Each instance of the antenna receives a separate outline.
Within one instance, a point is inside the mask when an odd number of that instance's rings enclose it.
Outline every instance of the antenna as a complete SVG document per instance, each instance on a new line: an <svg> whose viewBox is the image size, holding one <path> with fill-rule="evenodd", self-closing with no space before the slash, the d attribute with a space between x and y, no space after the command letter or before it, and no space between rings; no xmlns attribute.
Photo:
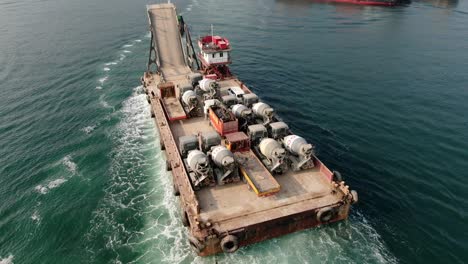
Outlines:
<svg viewBox="0 0 468 264"><path fill-rule="evenodd" d="M214 37L213 30L213 24L211 24L211 38L212 36L211 41L213 45L214 43L213 35Z"/></svg>

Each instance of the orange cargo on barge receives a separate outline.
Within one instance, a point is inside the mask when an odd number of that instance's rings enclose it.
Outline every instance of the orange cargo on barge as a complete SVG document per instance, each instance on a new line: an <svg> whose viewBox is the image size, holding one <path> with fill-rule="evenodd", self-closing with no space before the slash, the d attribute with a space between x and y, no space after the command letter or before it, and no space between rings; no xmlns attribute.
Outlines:
<svg viewBox="0 0 468 264"><path fill-rule="evenodd" d="M174 4L158 4L147 6L151 34L150 53L147 70L141 79L159 132L161 148L166 152L168 170L172 172L174 194L179 196L182 222L188 229L188 238L193 248L201 257L222 252L231 253L243 246L323 224L339 221L348 218L351 203L357 202L357 193L348 189L338 172L332 172L314 155L312 146L303 138L292 133L285 122L281 121L270 106L264 103L244 84L231 74L228 66L231 62L231 45L227 39L212 35L203 37L198 40L199 53L195 51L187 26L178 18Z"/></svg>

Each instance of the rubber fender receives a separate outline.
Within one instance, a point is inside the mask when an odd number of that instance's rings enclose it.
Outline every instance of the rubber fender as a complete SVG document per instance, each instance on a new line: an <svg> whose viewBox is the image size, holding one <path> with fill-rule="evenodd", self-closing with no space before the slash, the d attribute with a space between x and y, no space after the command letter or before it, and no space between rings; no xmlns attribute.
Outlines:
<svg viewBox="0 0 468 264"><path fill-rule="evenodd" d="M356 204L358 201L358 195L357 191L353 190L350 191L350 192L352 196L352 204Z"/></svg>
<svg viewBox="0 0 468 264"><path fill-rule="evenodd" d="M237 237L233 235L227 235L221 240L220 244L223 251L223 252L227 253L231 253L235 252L239 248L238 241Z"/></svg>
<svg viewBox="0 0 468 264"><path fill-rule="evenodd" d="M196 253L200 253L205 247L205 245L197 239L191 235L189 235L188 238L189 242L191 246L194 250Z"/></svg>
<svg viewBox="0 0 468 264"><path fill-rule="evenodd" d="M176 183L173 183L173 192L174 196L180 196L180 192L178 187Z"/></svg>
<svg viewBox="0 0 468 264"><path fill-rule="evenodd" d="M327 207L320 209L317 213L317 221L322 222L327 222L331 220L334 216L336 211L335 210L333 207Z"/></svg>
<svg viewBox="0 0 468 264"><path fill-rule="evenodd" d="M340 172L338 171L333 171L333 181L338 182L339 182L343 181L343 178Z"/></svg>
<svg viewBox="0 0 468 264"><path fill-rule="evenodd" d="M190 222L189 222L187 213L184 211L182 211L181 216L181 218L183 226L187 227L190 226Z"/></svg>
<svg viewBox="0 0 468 264"><path fill-rule="evenodd" d="M155 116L155 114L152 108L151 111L151 117L154 118Z"/></svg>
<svg viewBox="0 0 468 264"><path fill-rule="evenodd" d="M165 146L163 141L161 137L159 141L160 141L160 146L161 150L165 150Z"/></svg>
<svg viewBox="0 0 468 264"><path fill-rule="evenodd" d="M166 160L166 169L167 171L171 171L172 169L171 162L168 160Z"/></svg>

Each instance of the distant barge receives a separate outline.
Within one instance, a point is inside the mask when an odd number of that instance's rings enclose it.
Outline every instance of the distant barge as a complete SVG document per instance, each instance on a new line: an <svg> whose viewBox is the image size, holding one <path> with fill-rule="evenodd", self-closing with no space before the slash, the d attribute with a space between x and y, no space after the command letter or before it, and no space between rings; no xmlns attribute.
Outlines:
<svg viewBox="0 0 468 264"><path fill-rule="evenodd" d="M161 149L167 154L166 169L172 172L174 194L180 198L180 211L182 222L189 230L188 241L198 255L205 256L222 252L231 253L243 246L320 225L342 220L348 217L351 204L357 202L357 193L353 191L343 182L339 173L330 171L314 154L312 145L303 138L292 133L287 124L278 117L270 106L263 102L242 82L231 73L228 66L231 62L231 45L227 39L211 34L197 40L199 51L195 51L188 29L172 4L147 5L147 10L151 32L150 52L147 69L141 80L158 129Z"/></svg>
<svg viewBox="0 0 468 264"><path fill-rule="evenodd" d="M400 4L400 1L392 0L380 0L382 1L374 0L316 0L316 2L335 3L351 4L358 5L377 6L395 6Z"/></svg>

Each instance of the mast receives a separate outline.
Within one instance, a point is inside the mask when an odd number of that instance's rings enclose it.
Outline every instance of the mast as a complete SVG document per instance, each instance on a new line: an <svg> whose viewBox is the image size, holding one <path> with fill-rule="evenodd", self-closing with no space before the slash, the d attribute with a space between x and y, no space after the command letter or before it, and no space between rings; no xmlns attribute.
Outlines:
<svg viewBox="0 0 468 264"><path fill-rule="evenodd" d="M213 46L214 43L214 41L213 36L214 38L213 29L213 24L211 24L211 43Z"/></svg>

